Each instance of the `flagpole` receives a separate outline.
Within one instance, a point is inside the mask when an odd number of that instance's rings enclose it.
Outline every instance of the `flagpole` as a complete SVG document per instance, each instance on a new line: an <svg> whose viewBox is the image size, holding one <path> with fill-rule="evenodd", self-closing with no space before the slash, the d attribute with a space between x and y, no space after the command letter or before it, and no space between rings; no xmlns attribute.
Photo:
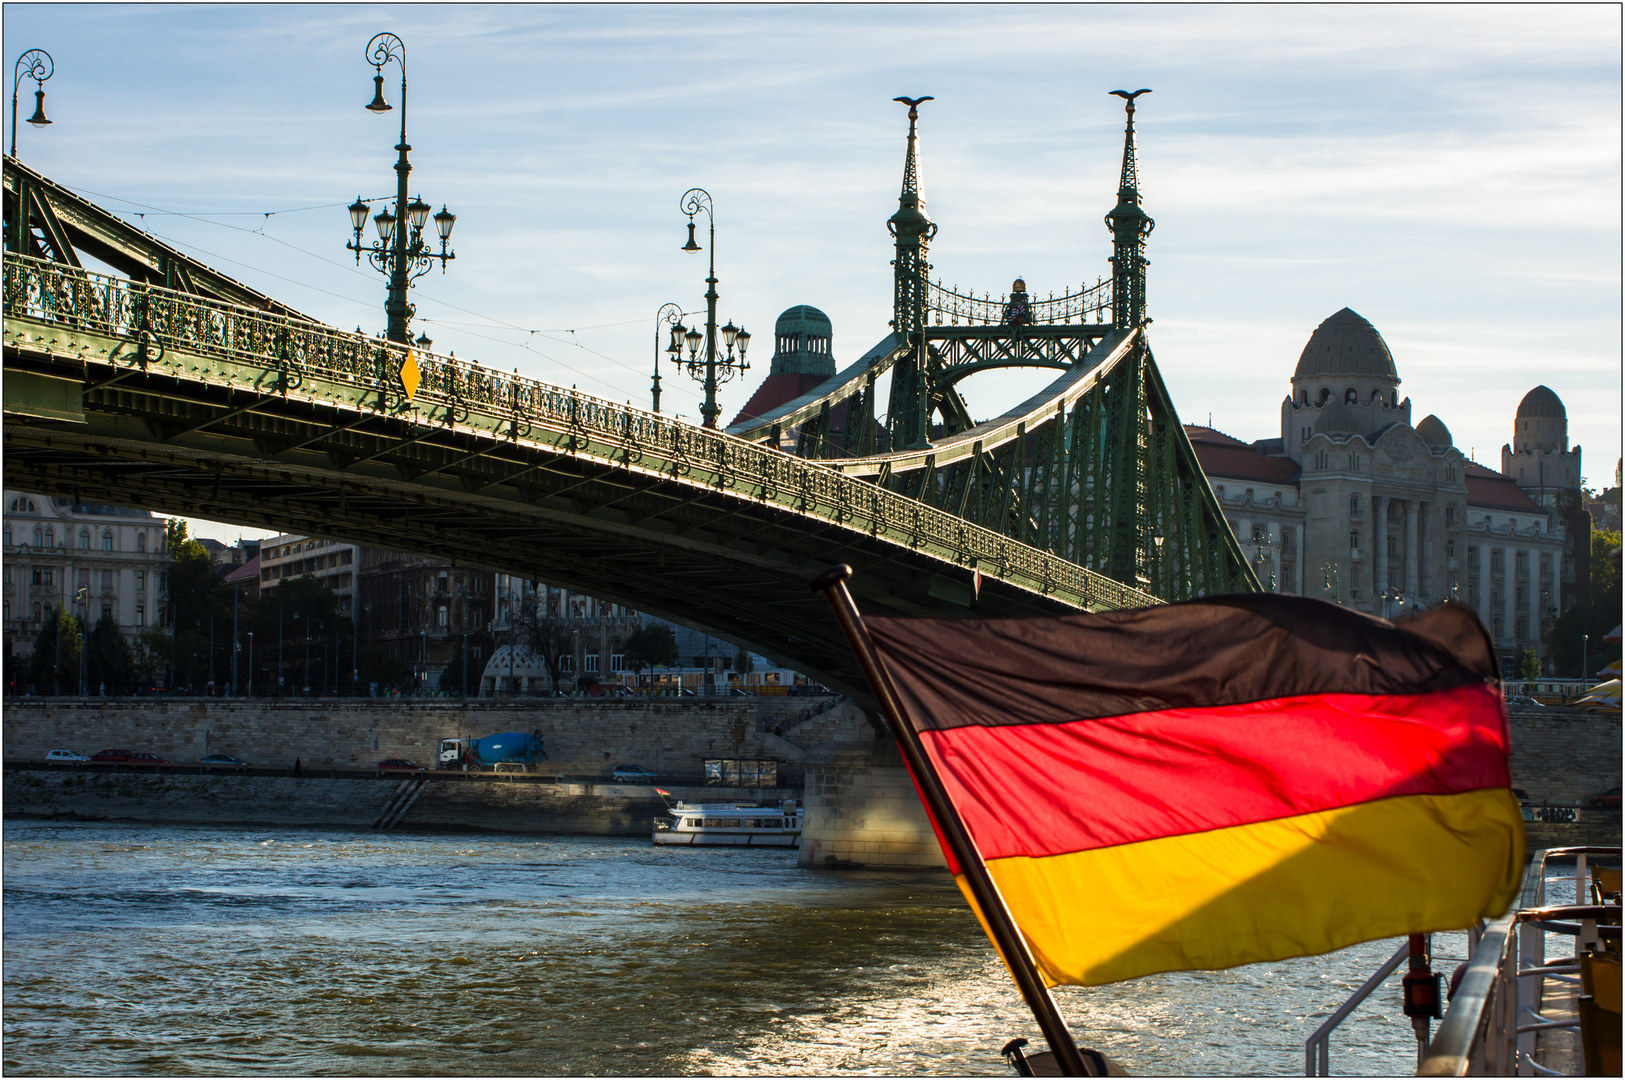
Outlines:
<svg viewBox="0 0 1625 1080"><path fill-rule="evenodd" d="M845 582L854 573L849 565L841 564L823 572L810 583L811 590L824 592L865 673L930 810L954 856L997 945L1065 1076L1091 1076L1048 987L1044 984L1030 952L960 816L948 798L916 732L907 719L892 682L881 663Z"/></svg>

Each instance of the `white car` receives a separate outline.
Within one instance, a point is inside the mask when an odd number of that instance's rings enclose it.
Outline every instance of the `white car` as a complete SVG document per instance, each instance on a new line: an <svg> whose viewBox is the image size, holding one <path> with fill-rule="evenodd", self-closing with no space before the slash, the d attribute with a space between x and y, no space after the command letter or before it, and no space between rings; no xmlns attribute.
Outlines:
<svg viewBox="0 0 1625 1080"><path fill-rule="evenodd" d="M48 751L45 759L47 764L58 764L77 765L90 762L91 758L68 750L59 749Z"/></svg>
<svg viewBox="0 0 1625 1080"><path fill-rule="evenodd" d="M645 783L654 780L658 774L636 765L619 765L613 771L613 780L619 782Z"/></svg>

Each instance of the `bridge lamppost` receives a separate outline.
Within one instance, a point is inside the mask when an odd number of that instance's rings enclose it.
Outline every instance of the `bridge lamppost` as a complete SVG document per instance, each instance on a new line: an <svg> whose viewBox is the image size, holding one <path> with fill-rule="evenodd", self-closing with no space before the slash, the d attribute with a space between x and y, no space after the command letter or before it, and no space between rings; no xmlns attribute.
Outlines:
<svg viewBox="0 0 1625 1080"><path fill-rule="evenodd" d="M710 258L708 279L706 332L702 336L697 329L688 331L684 338L689 350L688 373L705 386L705 397L701 407L703 427L715 429L720 409L716 402L716 386L749 369L745 357L750 335L730 322L720 329L727 355L719 356L717 338L719 331L716 323L717 289L718 280L715 275L715 232L712 198L704 189L693 188L683 194L679 207L688 217L688 239L682 250L695 253L701 250L695 239L695 214L706 212L709 224ZM705 359L698 358L703 343ZM737 360L734 354L736 343L738 347Z"/></svg>
<svg viewBox="0 0 1625 1080"><path fill-rule="evenodd" d="M392 61L401 65L401 121L396 168L397 184L394 212L387 206L373 218L380 239L369 245L362 245L362 233L371 206L359 197L348 209L355 235L346 248L355 251L358 266L364 252L373 266L389 279L385 309L388 318L387 339L402 344L412 344L407 326L416 308L406 302L410 282L428 272L437 259L442 267L456 255L446 249L456 217L444 207L433 218L440 240L440 252L432 252L422 235L431 207L417 196L408 203L409 149L406 132L406 99L407 85L403 43L396 35L386 32L375 35L366 46L365 59L375 67L375 95L366 108L380 114L393 108L384 98L382 67ZM429 343L426 336L419 347L427 349Z"/></svg>
<svg viewBox="0 0 1625 1080"><path fill-rule="evenodd" d="M680 304L668 303L662 306L657 314L655 329L655 354L652 387L653 412L660 413L661 378L659 368L661 353L661 335L663 326L670 326L670 340L664 351L673 357L673 363L680 363L686 329L681 322L682 311Z"/></svg>
<svg viewBox="0 0 1625 1080"><path fill-rule="evenodd" d="M15 65L13 93L11 101L11 133L10 156L16 157L18 87L23 77L33 77L36 81L36 109L27 122L37 127L47 126L52 123L46 116L43 109L44 92L41 84L54 74L54 61L45 50L31 49L22 54Z"/></svg>

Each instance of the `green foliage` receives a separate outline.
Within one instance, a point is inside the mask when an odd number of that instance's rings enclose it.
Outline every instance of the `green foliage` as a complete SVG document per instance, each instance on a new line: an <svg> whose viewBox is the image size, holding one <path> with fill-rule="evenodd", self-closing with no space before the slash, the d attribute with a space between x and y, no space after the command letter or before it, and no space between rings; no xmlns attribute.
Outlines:
<svg viewBox="0 0 1625 1080"><path fill-rule="evenodd" d="M1524 648L1519 660L1519 677L1523 679L1538 679L1541 674L1541 666L1536 650L1532 648Z"/></svg>
<svg viewBox="0 0 1625 1080"><path fill-rule="evenodd" d="M676 635L670 627L662 625L650 625L635 631L627 637L623 650L626 664L635 674L647 668L676 666L678 659Z"/></svg>
<svg viewBox="0 0 1625 1080"><path fill-rule="evenodd" d="M46 692L76 694L79 688L80 636L82 626L80 619L64 608L57 608L50 622L44 623L36 637L25 677L40 695Z"/></svg>
<svg viewBox="0 0 1625 1080"><path fill-rule="evenodd" d="M89 633L86 660L86 690L93 694L105 687L107 694L128 693L135 689L135 661L130 645L110 613L101 617Z"/></svg>
<svg viewBox="0 0 1625 1080"><path fill-rule="evenodd" d="M1570 608L1556 620L1548 640L1548 653L1559 676L1592 679L1597 671L1620 657L1620 645L1604 642L1604 635L1619 625L1621 616L1621 588L1619 563L1613 552L1621 545L1621 535L1618 531L1594 530L1592 534L1591 557L1591 603Z"/></svg>
<svg viewBox="0 0 1625 1080"><path fill-rule="evenodd" d="M383 645L367 644L361 647L358 663L360 674L360 693L366 696L370 691L370 683L378 683L380 692L410 688L413 673L411 665L391 655Z"/></svg>
<svg viewBox="0 0 1625 1080"><path fill-rule="evenodd" d="M160 676L166 673L174 655L174 641L168 634L155 626L144 629L137 635L132 651L132 659L136 676L144 687L156 686Z"/></svg>
<svg viewBox="0 0 1625 1080"><path fill-rule="evenodd" d="M732 667L736 673L747 674L753 671L753 663L747 650L741 647L734 658Z"/></svg>
<svg viewBox="0 0 1625 1080"><path fill-rule="evenodd" d="M440 672L438 688L441 692L456 695L464 695L465 689L469 695L478 696L483 669L483 664L472 655L472 648L462 641L458 641L458 645L446 667ZM465 683L464 671L465 661L467 665L467 674Z"/></svg>

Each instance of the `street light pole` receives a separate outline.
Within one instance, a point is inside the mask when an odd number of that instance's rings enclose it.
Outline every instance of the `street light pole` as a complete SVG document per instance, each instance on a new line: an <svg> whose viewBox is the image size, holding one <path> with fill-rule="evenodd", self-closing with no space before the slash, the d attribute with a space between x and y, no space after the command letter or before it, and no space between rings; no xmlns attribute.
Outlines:
<svg viewBox="0 0 1625 1080"><path fill-rule="evenodd" d="M248 671L247 686L247 695L251 700L252 696L252 681L254 670L254 631L248 631L247 636L249 640L250 652L250 663Z"/></svg>
<svg viewBox="0 0 1625 1080"><path fill-rule="evenodd" d="M727 351L725 357L718 356L716 314L718 295L715 271L715 230L712 198L704 189L693 188L683 194L679 207L688 217L688 239L682 250L695 253L701 250L695 238L695 215L702 211L707 214L709 229L709 270L707 280L707 329L703 336L696 330L689 331L685 337L689 350L689 374L704 384L705 396L701 409L703 426L715 430L720 409L716 402L717 385L748 369L745 357L750 335L730 322L720 330ZM699 347L704 342L705 358L702 364L698 359ZM733 354L736 341L739 349L737 362Z"/></svg>
<svg viewBox="0 0 1625 1080"><path fill-rule="evenodd" d="M283 645L284 641L283 620L283 607L279 603L278 650L278 698L283 697L285 683Z"/></svg>
<svg viewBox="0 0 1625 1080"><path fill-rule="evenodd" d="M660 413L661 380L659 365L662 351L661 342L662 328L670 326L670 340L664 351L673 357L673 362L680 364L684 337L687 330L681 323L682 312L680 304L666 303L658 310L655 328L654 370L652 384L652 412Z"/></svg>
<svg viewBox="0 0 1625 1080"><path fill-rule="evenodd" d="M416 310L407 301L407 291L413 279L427 273L437 259L442 267L455 256L447 247L456 216L444 207L433 217L441 242L440 253L431 252L421 236L432 207L417 197L408 204L409 150L406 128L406 102L407 84L403 42L394 33L377 33L369 42L363 55L375 68L375 94L367 109L378 114L393 108L384 98L382 67L391 62L399 63L401 73L400 135L397 145L397 188L393 215L387 206L374 219L380 240L367 247L360 241L370 207L361 197L348 208L355 236L346 248L355 251L358 265L364 251L374 267L386 275L389 283L385 308L388 320L387 339L400 344L412 344L407 324ZM426 350L430 343L425 335L418 344Z"/></svg>
<svg viewBox="0 0 1625 1080"><path fill-rule="evenodd" d="M241 587L240 584L234 591L233 618L233 643L231 661L231 695L236 696L239 686L238 677L239 673L238 654L240 650L239 631L239 610Z"/></svg>
<svg viewBox="0 0 1625 1080"><path fill-rule="evenodd" d="M43 50L31 49L21 55L14 68L14 82L11 103L11 133L10 156L16 158L17 114L18 88L23 77L33 77L36 81L36 110L27 122L34 126L41 127L52 124L43 111L44 92L41 84L54 74L54 62L49 54Z"/></svg>

